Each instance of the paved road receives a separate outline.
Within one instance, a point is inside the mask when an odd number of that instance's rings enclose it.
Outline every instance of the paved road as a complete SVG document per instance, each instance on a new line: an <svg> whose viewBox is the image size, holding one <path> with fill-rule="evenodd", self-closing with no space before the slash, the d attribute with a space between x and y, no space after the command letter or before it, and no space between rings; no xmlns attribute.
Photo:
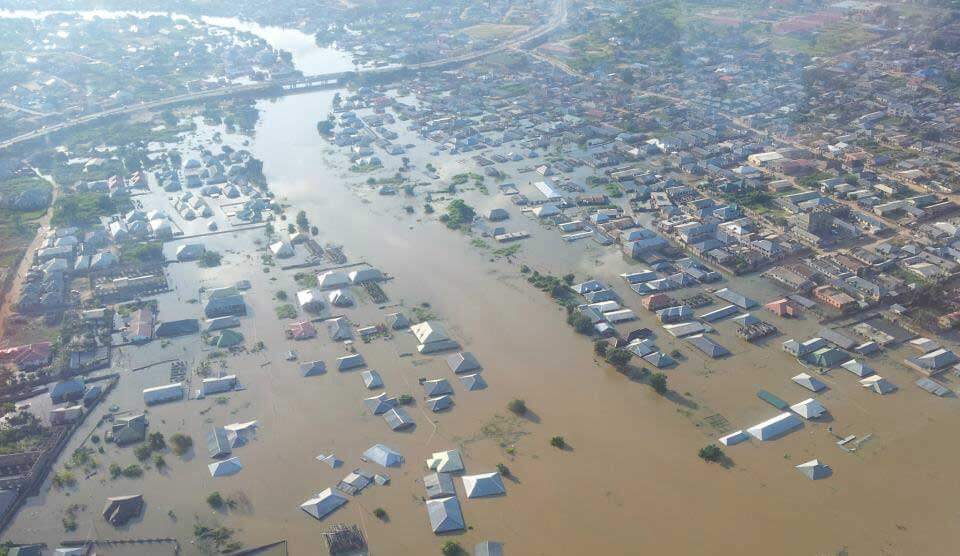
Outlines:
<svg viewBox="0 0 960 556"><path fill-rule="evenodd" d="M0 142L0 151L60 131L106 118L162 108L173 105L200 101L246 93L257 93L274 89L279 85L291 85L341 76L343 72L325 75L305 76L299 79L275 81L244 85L231 85L137 104L118 107L86 115L60 123L38 129ZM439 60L396 68L377 68L359 71L372 74L403 70L420 70L433 69L471 62L507 49L520 48L551 33L566 23L568 12L568 0L555 0L552 16L544 26L532 30L526 34L481 51L468 53Z"/></svg>

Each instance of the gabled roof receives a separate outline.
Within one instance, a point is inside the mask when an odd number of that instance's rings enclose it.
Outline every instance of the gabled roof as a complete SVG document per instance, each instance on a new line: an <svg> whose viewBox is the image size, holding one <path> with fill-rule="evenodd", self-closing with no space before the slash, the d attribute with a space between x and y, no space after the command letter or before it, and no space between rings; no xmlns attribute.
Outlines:
<svg viewBox="0 0 960 556"><path fill-rule="evenodd" d="M729 351L724 347L705 336L701 334L689 337L685 339L695 347L712 358L718 358L729 354Z"/></svg>
<svg viewBox="0 0 960 556"><path fill-rule="evenodd" d="M505 490L501 476L498 472L466 476L462 478L467 498L474 498L501 495L505 494Z"/></svg>
<svg viewBox="0 0 960 556"><path fill-rule="evenodd" d="M481 375L479 373L475 374L463 375L459 377L461 382L467 389L469 391L481 390L486 388L487 384Z"/></svg>
<svg viewBox="0 0 960 556"><path fill-rule="evenodd" d="M212 477L219 477L232 475L238 473L242 468L239 458L235 457L229 459L215 462L208 465L209 470Z"/></svg>
<svg viewBox="0 0 960 556"><path fill-rule="evenodd" d="M227 431L221 427L213 427L207 434L207 445L209 458L218 459L231 454L232 450L227 435Z"/></svg>
<svg viewBox="0 0 960 556"><path fill-rule="evenodd" d="M395 407L383 414L385 420L393 431L400 430L414 425L414 421L409 416L402 408Z"/></svg>
<svg viewBox="0 0 960 556"><path fill-rule="evenodd" d="M371 412L375 415L379 415L385 413L396 406L396 400L393 398L388 398L386 392L382 392L376 396L369 397L364 399L364 403Z"/></svg>
<svg viewBox="0 0 960 556"><path fill-rule="evenodd" d="M337 369L340 371L350 370L356 368L364 367L366 364L364 359L360 353L356 353L350 355L339 357L337 360Z"/></svg>
<svg viewBox="0 0 960 556"><path fill-rule="evenodd" d="M453 479L451 475L447 473L434 473L424 476L423 480L426 492L427 499L432 499L450 497L455 497L456 493Z"/></svg>
<svg viewBox="0 0 960 556"><path fill-rule="evenodd" d="M410 320L403 314L399 312L395 313L391 313L387 315L387 320L392 329L397 330L407 328L410 326Z"/></svg>
<svg viewBox="0 0 960 556"><path fill-rule="evenodd" d="M377 371L373 370L365 370L360 374L363 380L366 388L370 389L374 389L379 388L383 386L383 382L381 376Z"/></svg>
<svg viewBox="0 0 960 556"><path fill-rule="evenodd" d="M327 328L330 338L335 341L342 341L352 339L352 330L350 321L345 317L338 317L327 321Z"/></svg>
<svg viewBox="0 0 960 556"><path fill-rule="evenodd" d="M319 360L299 364L300 365L300 370L303 376L305 377L321 375L326 373L326 367L324 362Z"/></svg>
<svg viewBox="0 0 960 556"><path fill-rule="evenodd" d="M422 385L426 396L431 397L454 393L449 383L446 379L436 379L424 381Z"/></svg>
<svg viewBox="0 0 960 556"><path fill-rule="evenodd" d="M449 355L447 358L447 364L454 373L467 373L481 370L481 365L473 354L469 352L459 352Z"/></svg>
<svg viewBox="0 0 960 556"><path fill-rule="evenodd" d="M860 383L863 387L873 391L878 394L883 395L895 391L897 387L879 375L874 375L860 381Z"/></svg>
<svg viewBox="0 0 960 556"><path fill-rule="evenodd" d="M383 279L383 275L381 271L375 268L365 268L367 269L356 270L349 273L349 280L355 284L366 282L378 281Z"/></svg>
<svg viewBox="0 0 960 556"><path fill-rule="evenodd" d="M141 494L122 496L108 498L104 509L102 513L105 519L114 526L121 526L131 519L136 517L141 514L144 502Z"/></svg>
<svg viewBox="0 0 960 556"><path fill-rule="evenodd" d="M442 396L430 398L426 400L425 404L432 412L439 412L452 407L453 403L452 397L448 395L442 395Z"/></svg>
<svg viewBox="0 0 960 556"><path fill-rule="evenodd" d="M338 287L349 285L350 281L348 277L345 273L338 271L328 271L317 276L318 286L321 289L327 289L340 288Z"/></svg>
<svg viewBox="0 0 960 556"><path fill-rule="evenodd" d="M302 503L300 507L306 512L318 520L322 519L343 505L347 503L347 498L338 493L334 492L331 488L328 488L317 494L317 496Z"/></svg>
<svg viewBox="0 0 960 556"><path fill-rule="evenodd" d="M656 351L645 356L642 358L657 368L664 368L674 364L676 362L670 356L660 351Z"/></svg>
<svg viewBox="0 0 960 556"><path fill-rule="evenodd" d="M465 526L459 502L455 497L443 498L428 500L426 504L432 530L436 533L442 533L463 530Z"/></svg>

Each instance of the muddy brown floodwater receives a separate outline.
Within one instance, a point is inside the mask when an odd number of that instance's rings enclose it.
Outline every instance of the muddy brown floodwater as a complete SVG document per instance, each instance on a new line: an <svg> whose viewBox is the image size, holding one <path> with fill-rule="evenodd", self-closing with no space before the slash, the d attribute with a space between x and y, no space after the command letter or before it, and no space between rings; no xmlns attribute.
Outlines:
<svg viewBox="0 0 960 556"><path fill-rule="evenodd" d="M662 332L616 275L629 269L628 263L591 244L568 244L512 209L511 216L533 233L514 262L495 260L437 222L403 214L403 201L347 186L361 180L344 174L343 158L317 136L315 122L327 115L332 93L325 92L260 103L262 117L250 149L262 160L271 189L318 225L321 242L341 243L352 261L365 260L394 277L384 287L392 301L411 307L425 301L458 340L482 362L488 389L469 393L452 376L442 357L419 356L409 334L357 346L371 367L379 371L391 396L409 392L419 399L410 412L417 424L411 432L393 433L360 403L368 394L356 372L304 378L281 355L292 346L303 360L322 358L330 364L344 349L325 338L294 344L284 338L271 297L278 288L294 293L293 272L261 272L254 231L210 237L209 247L225 253L223 268L202 270L191 264L170 265L170 279L180 289L160 297L160 319L199 315L200 306L189 301L198 289L250 278L250 314L241 325L248 344L262 339L268 350L225 359L247 388L221 404L212 399L180 402L149 408L150 430L190 432L199 450L184 460L168 455L169 471L149 470L142 480L105 480L103 471L68 493L49 489L29 501L5 536L13 540L177 536L189 555L194 519L221 521L249 546L286 538L293 554L321 553L320 532L331 522L358 523L367 534L371 554L437 554L444 539L431 533L422 498L423 461L431 452L461 447L468 473L492 472L499 461L508 465L514 475L503 498L467 500L456 481L468 531L450 536L466 547L485 539L502 540L512 555L622 554L948 554L958 542L955 427L960 423L955 399L936 399L912 386L913 375L897 362L906 354L897 352L871 364L901 389L883 398L863 390L849 373L837 370L822 378L831 389L819 398L830 409L832 423L806 423L803 429L774 442L750 442L726 450L734 464L728 468L701 462L696 451L720 435L710 424L722 416L737 430L776 414L754 394L766 387L793 403L809 396L788 379L804 369L778 348L784 338L810 336L819 326L813 318L787 322L768 315L786 334L759 347L737 340L732 323L719 324L717 338L734 356L710 362ZM557 273L571 271L609 281L642 319L627 328L652 327L663 350L681 349L685 357L679 366L667 371L672 394L665 397L595 361L589 340L572 332L558 306L523 280L518 262ZM308 517L297 506L356 467L382 471L357 459L363 450L381 441L406 456L404 466L389 470L391 485L370 487L321 524ZM121 350L118 367L125 376L108 404L134 410L142 407L140 389L169 381L166 364L132 374L122 369L179 356L192 363L204 356L194 337ZM245 467L238 475L214 480L207 473L203 437L210 425L259 419L257 439L235 451ZM105 496L143 491L148 505L143 520L117 532L97 516ZM454 410L432 415L423 409L417 378L449 378L456 392ZM814 457L832 466L834 475L812 483L792 467ZM358 325L381 322L386 311L367 301L344 312ZM837 449L827 424L841 434L875 435L853 455ZM229 513L212 512L203 499L215 489L242 502ZM768 301L777 291L758 278L734 285L759 300ZM82 504L78 532L65 534L60 523L63 506ZM532 412L525 419L510 416L505 407L511 398L524 398ZM111 446L101 460L133 463L132 451ZM335 471L313 459L332 450L346 463ZM572 448L563 452L548 445L551 436L562 435ZM386 523L371 516L377 506L388 511Z"/></svg>

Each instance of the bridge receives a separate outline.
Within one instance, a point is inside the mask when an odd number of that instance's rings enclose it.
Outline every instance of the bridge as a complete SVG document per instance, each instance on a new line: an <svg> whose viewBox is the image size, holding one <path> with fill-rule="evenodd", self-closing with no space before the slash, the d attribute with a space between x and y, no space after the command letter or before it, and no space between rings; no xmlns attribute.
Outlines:
<svg viewBox="0 0 960 556"><path fill-rule="evenodd" d="M321 88L338 87L349 81L364 78L385 80L422 71L446 69L469 63L508 49L524 48L542 39L564 25L567 19L569 0L555 0L550 20L546 24L520 36L483 50L461 54L443 59L416 64L375 68L366 68L355 71L341 72L266 81L252 84L230 85L129 105L125 105L82 116L25 133L0 142L0 151L65 130L107 119L139 112L156 110L176 105L200 102L234 96L250 95L259 96L280 96L305 92Z"/></svg>

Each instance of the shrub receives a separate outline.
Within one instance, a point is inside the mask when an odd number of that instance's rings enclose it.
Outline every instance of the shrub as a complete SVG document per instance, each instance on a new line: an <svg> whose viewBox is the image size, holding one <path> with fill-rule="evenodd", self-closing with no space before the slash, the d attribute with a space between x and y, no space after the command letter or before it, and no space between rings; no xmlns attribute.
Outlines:
<svg viewBox="0 0 960 556"><path fill-rule="evenodd" d="M517 415L523 415L527 413L528 409L526 405L524 400L520 399L514 399L509 402L507 406L510 411Z"/></svg>
<svg viewBox="0 0 960 556"><path fill-rule="evenodd" d="M143 476L143 469L137 464L132 464L122 469L122 475L127 478L137 478Z"/></svg>
<svg viewBox="0 0 960 556"><path fill-rule="evenodd" d="M447 541L442 548L442 554L445 556L460 556L466 553L464 550L456 541Z"/></svg>
<svg viewBox="0 0 960 556"><path fill-rule="evenodd" d="M563 449L567 447L565 440L562 436L555 436L550 439L550 445L554 447L559 449Z"/></svg>
<svg viewBox="0 0 960 556"><path fill-rule="evenodd" d="M205 268L216 267L220 266L222 258L221 254L215 251L208 250L203 253L200 259L200 266Z"/></svg>
<svg viewBox="0 0 960 556"><path fill-rule="evenodd" d="M143 461L147 460L150 456L152 451L149 444L143 443L137 446L134 450L134 454L139 461Z"/></svg>
<svg viewBox="0 0 960 556"><path fill-rule="evenodd" d="M568 316L567 321L578 333L586 335L591 335L594 330L593 324L590 318L579 312L573 311Z"/></svg>
<svg viewBox="0 0 960 556"><path fill-rule="evenodd" d="M509 477L511 474L510 470L506 465L502 463L498 463L496 466L497 470L502 476Z"/></svg>
<svg viewBox="0 0 960 556"><path fill-rule="evenodd" d="M166 443L163 434L159 432L154 432L156 433L151 433L148 437L148 441L151 449L155 451L162 450L166 448Z"/></svg>
<svg viewBox="0 0 960 556"><path fill-rule="evenodd" d="M76 485L76 477L72 472L64 470L55 473L52 479L52 483L53 487L58 489L66 487L71 487Z"/></svg>
<svg viewBox="0 0 960 556"><path fill-rule="evenodd" d="M215 509L219 509L223 507L225 502L221 495L217 490L209 494L206 500L209 506Z"/></svg>
<svg viewBox="0 0 960 556"><path fill-rule="evenodd" d="M158 470L166 468L167 466L166 462L162 454L154 454L153 461L154 465Z"/></svg>
<svg viewBox="0 0 960 556"><path fill-rule="evenodd" d="M287 293L283 290L278 290L275 294L275 298L279 300L284 301L288 298Z"/></svg>
<svg viewBox="0 0 960 556"><path fill-rule="evenodd" d="M604 341L594 343L594 350L596 354L602 357L606 355L609 346L608 342Z"/></svg>
<svg viewBox="0 0 960 556"><path fill-rule="evenodd" d="M382 508L379 507L373 510L373 515L377 518L383 520L387 519L387 512Z"/></svg>
<svg viewBox="0 0 960 556"><path fill-rule="evenodd" d="M714 463L722 461L724 454L721 448L715 444L711 444L699 449L698 456L705 461Z"/></svg>
<svg viewBox="0 0 960 556"><path fill-rule="evenodd" d="M624 369L628 364L632 358L632 353L625 349L619 348L606 353L606 361L618 369Z"/></svg>
<svg viewBox="0 0 960 556"><path fill-rule="evenodd" d="M659 394L665 394L667 391L667 376L663 373L654 373L650 378L650 384L653 389Z"/></svg>
<svg viewBox="0 0 960 556"><path fill-rule="evenodd" d="M170 437L173 452L177 455L181 456L188 452L193 447L193 441L191 437L180 433L176 433Z"/></svg>
<svg viewBox="0 0 960 556"><path fill-rule="evenodd" d="M397 402L402 405L409 405L413 403L414 399L412 395L408 394L403 394L397 397Z"/></svg>

